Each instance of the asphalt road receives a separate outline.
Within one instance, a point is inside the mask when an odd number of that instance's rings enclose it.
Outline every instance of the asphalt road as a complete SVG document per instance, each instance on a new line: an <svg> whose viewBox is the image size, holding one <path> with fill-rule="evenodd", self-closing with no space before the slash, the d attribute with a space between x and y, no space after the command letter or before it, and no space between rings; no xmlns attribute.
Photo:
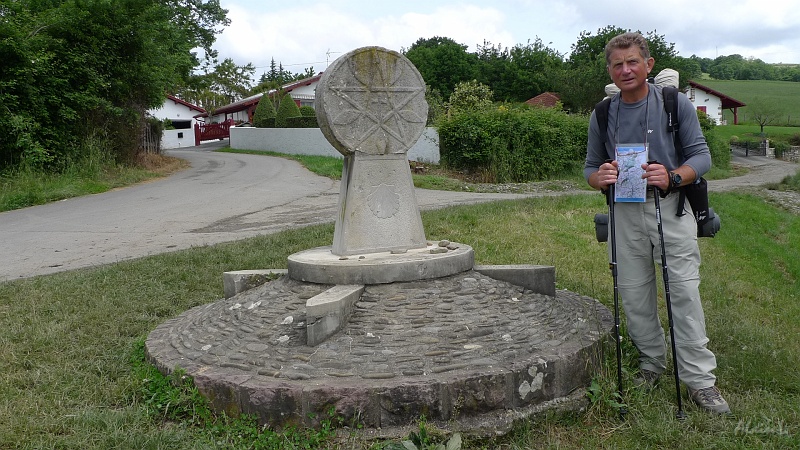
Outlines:
<svg viewBox="0 0 800 450"><path fill-rule="evenodd" d="M168 154L189 160L191 168L163 179L105 193L75 198L0 214L0 281L4 281L111 263L171 251L235 240L311 224L335 221L340 182L312 174L296 162L280 158L256 155L217 153L212 151L228 142L208 144L184 150L170 150ZM521 198L521 194L482 194L418 190L417 199L422 209L500 199Z"/></svg>
<svg viewBox="0 0 800 450"><path fill-rule="evenodd" d="M184 150L171 150L168 154L189 160L191 168L163 179L105 193L75 198L0 214L0 281L5 281L100 265L171 251L235 240L307 225L335 221L340 182L312 174L295 161L266 156L212 152L228 142L216 142ZM780 181L784 177L798 172L798 165L767 158L750 156L746 158L734 157L736 163L750 166L751 172L745 176L709 182L709 190L719 191ZM416 189L417 201L422 210L487 201L559 194L554 192L521 194L451 192Z"/></svg>

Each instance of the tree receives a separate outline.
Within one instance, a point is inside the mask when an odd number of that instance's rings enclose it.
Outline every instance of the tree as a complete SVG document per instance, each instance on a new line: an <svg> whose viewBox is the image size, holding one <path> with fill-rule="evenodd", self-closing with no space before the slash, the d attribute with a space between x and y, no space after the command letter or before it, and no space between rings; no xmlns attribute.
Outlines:
<svg viewBox="0 0 800 450"><path fill-rule="evenodd" d="M478 46L477 56L478 60L477 73L477 77L482 85L493 86L494 92L498 99L507 101L517 98L517 93L513 92L514 80L519 77L516 66L514 65L508 48L503 49L500 45L494 46L485 40L483 44Z"/></svg>
<svg viewBox="0 0 800 450"><path fill-rule="evenodd" d="M79 159L87 147L102 147L118 158L129 158L138 148L138 129L143 123L145 110L163 103L165 92L172 92L180 86L199 62L193 50L201 47L209 56L218 26L227 24L226 11L219 6L218 0L82 0L60 1L18 0L0 5L0 55L3 61L0 71L0 127L13 132L0 140L0 167L30 163L44 169L61 169L71 160Z"/></svg>
<svg viewBox="0 0 800 450"><path fill-rule="evenodd" d="M241 99L252 94L251 77L255 70L253 65L237 66L232 59L228 58L219 64L215 64L210 70L208 65L203 69L204 73L190 75L183 86L174 91L181 99L202 107L211 112L220 107ZM256 92L263 92L270 89L263 89Z"/></svg>
<svg viewBox="0 0 800 450"><path fill-rule="evenodd" d="M280 99L279 107L276 112L275 126L280 128L288 126L287 119L297 117L301 117L301 113L297 104L288 92Z"/></svg>
<svg viewBox="0 0 800 450"><path fill-rule="evenodd" d="M435 37L428 39L419 39L405 52L405 56L413 63L422 76L426 84L442 94L445 98L449 97L457 83L471 80L476 78L477 58L474 54L468 53L466 45L459 44L450 38L440 37Z"/></svg>
<svg viewBox="0 0 800 450"><path fill-rule="evenodd" d="M540 38L536 38L534 42L528 41L526 45L517 45L511 49L510 54L512 62L516 69L517 76L512 79L510 89L516 96L513 100L522 102L544 92L551 91L561 91L557 79L562 70L564 64L563 55L544 45Z"/></svg>
<svg viewBox="0 0 800 450"><path fill-rule="evenodd" d="M251 62L244 66L237 66L231 58L226 58L222 63L218 64L210 75L210 90L223 94L227 99L229 103L237 101L248 95L251 85L251 78L256 70Z"/></svg>
<svg viewBox="0 0 800 450"><path fill-rule="evenodd" d="M614 36L630 31L614 26L609 26L598 30L596 36L584 30L578 40L572 47L572 51L560 78L563 88L561 92L563 103L571 109L581 111L590 111L596 102L604 97L604 88L611 81L607 71L607 64L605 58L605 46ZM680 86L685 86L688 80L699 75L698 66L693 62L679 57L672 43L668 43L664 37L655 31L644 33L651 56L656 60L652 74L656 74L665 68L671 68L679 72Z"/></svg>
<svg viewBox="0 0 800 450"><path fill-rule="evenodd" d="M773 123L781 116L781 112L778 108L776 104L765 101L763 98L757 97L747 103L745 111L749 114L753 121L757 123L760 127L760 132L763 137L764 134L764 127Z"/></svg>
<svg viewBox="0 0 800 450"><path fill-rule="evenodd" d="M253 125L258 128L272 128L276 126L276 111L274 106L272 100L267 93L264 93L259 102L254 113L253 120Z"/></svg>
<svg viewBox="0 0 800 450"><path fill-rule="evenodd" d="M562 88L560 92L563 103L570 109L578 111L590 111L596 103L604 97L604 88L611 81L606 68L605 47L609 40L619 34L626 32L627 30L614 26L608 26L598 30L596 36L586 31L581 32L577 42L571 46L571 53L559 78Z"/></svg>

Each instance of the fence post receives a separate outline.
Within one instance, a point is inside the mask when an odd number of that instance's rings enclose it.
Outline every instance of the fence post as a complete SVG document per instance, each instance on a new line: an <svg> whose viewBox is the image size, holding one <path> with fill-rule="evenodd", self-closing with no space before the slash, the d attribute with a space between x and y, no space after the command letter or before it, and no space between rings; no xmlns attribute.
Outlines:
<svg viewBox="0 0 800 450"><path fill-rule="evenodd" d="M199 124L195 122L194 127L195 146L199 146L200 144L200 128Z"/></svg>

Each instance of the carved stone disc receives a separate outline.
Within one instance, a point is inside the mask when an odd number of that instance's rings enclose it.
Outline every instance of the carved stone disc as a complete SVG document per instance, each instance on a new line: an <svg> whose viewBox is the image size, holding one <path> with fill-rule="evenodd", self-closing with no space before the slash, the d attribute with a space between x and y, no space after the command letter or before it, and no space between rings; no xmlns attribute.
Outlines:
<svg viewBox="0 0 800 450"><path fill-rule="evenodd" d="M397 52L373 46L356 49L339 58L323 73L315 95L318 122L321 130L332 146L344 155L359 152L372 155L397 154L405 153L422 135L426 123L428 106L425 100L425 84L416 67L404 56Z"/></svg>

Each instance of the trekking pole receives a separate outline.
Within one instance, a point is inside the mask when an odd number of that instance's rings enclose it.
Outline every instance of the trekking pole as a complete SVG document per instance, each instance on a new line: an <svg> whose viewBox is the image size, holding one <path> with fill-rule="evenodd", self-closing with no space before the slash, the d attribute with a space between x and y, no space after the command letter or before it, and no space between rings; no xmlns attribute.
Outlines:
<svg viewBox="0 0 800 450"><path fill-rule="evenodd" d="M619 400L621 404L623 400L622 373L622 358L620 324L619 292L618 283L617 264L614 209L614 196L615 184L609 184L606 193L608 206L609 208L609 240L611 247L611 260L609 267L612 273L613 285L614 321L617 364L617 381ZM627 409L624 405L621 405L619 411L621 420L625 420Z"/></svg>
<svg viewBox="0 0 800 450"><path fill-rule="evenodd" d="M671 340L671 346L676 392L678 410L676 414L677 419L685 421L686 417L682 407L682 401L680 387L680 379L678 371L678 364L675 339L673 318L670 293L668 269L661 216L660 199L659 189L653 185L654 200L655 204L657 226L660 240L662 267L662 275L664 283L665 300L667 309L669 329Z"/></svg>

